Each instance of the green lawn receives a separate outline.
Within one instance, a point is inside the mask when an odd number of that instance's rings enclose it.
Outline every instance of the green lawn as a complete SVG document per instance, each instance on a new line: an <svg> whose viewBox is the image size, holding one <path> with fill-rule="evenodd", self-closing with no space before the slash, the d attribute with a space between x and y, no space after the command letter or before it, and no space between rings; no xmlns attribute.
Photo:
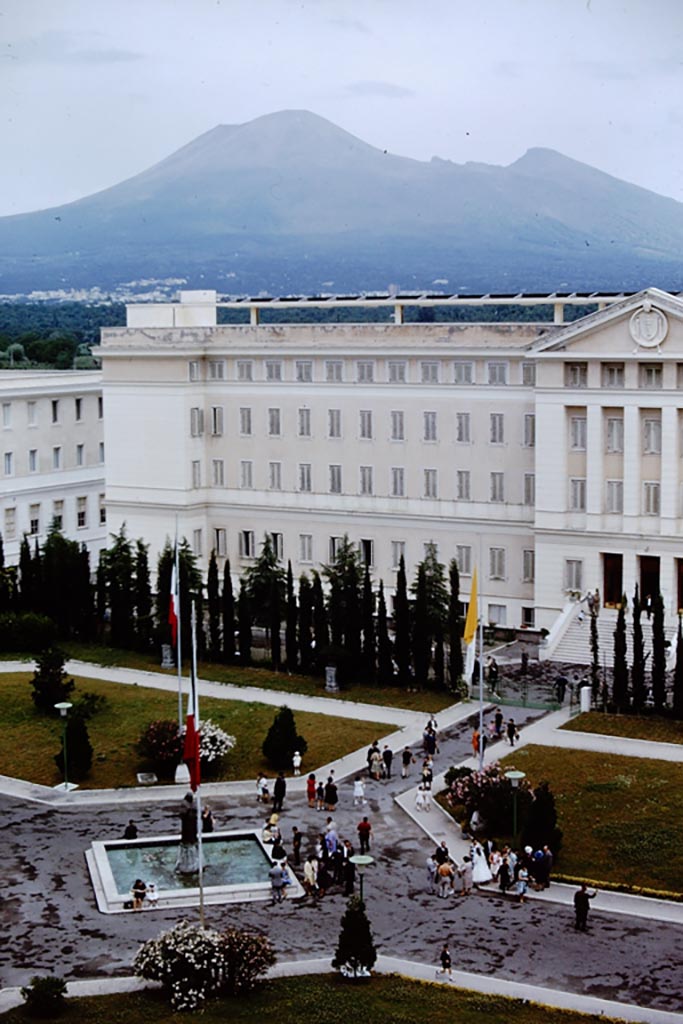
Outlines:
<svg viewBox="0 0 683 1024"><path fill-rule="evenodd" d="M564 831L563 845L556 869L565 875L637 887L643 886L666 892L683 893L683 765L646 759L529 745L518 749L500 762L507 768L515 767L526 772L533 785L547 779L556 798L559 825Z"/></svg>
<svg viewBox="0 0 683 1024"><path fill-rule="evenodd" d="M525 1024L586 1024L593 1021L609 1021L609 1018L552 1009L536 1004L421 982L415 982L396 976L378 976L367 982L349 982L337 976L313 976L283 979L266 983L245 998L209 1002L201 1014L202 1024L251 1024L255 1021L273 1020L281 1024L299 1024L318 1021L324 1024L347 1024L361 1012L364 1019L380 1024L415 1024L422 1021L431 1024ZM167 1005L156 992L128 994L70 1000L64 1016L48 1020L88 1024L166 1024L173 1017ZM18 1024L27 1020L22 1007L0 1014L2 1024Z"/></svg>
<svg viewBox="0 0 683 1024"><path fill-rule="evenodd" d="M567 722L562 728L571 731L579 731L598 734L671 743L683 744L683 722L655 716L639 716L606 714L601 712L590 712L581 714Z"/></svg>
<svg viewBox="0 0 683 1024"><path fill-rule="evenodd" d="M105 695L108 706L93 718L88 726L95 757L89 778L80 783L85 788L111 788L136 784L135 775L142 768L134 747L145 726L154 719L176 717L178 700L174 693L127 685L77 678L75 698L84 691ZM0 749L0 773L47 785L54 785L61 781L53 759L60 748L61 726L59 720L45 717L35 711L31 698L30 674L0 674L2 742ZM211 719L237 738L237 743L227 760L222 778L229 780L254 778L261 768L272 774L261 756L261 745L277 709L265 704L207 699L202 699L201 716ZM391 731L393 727L311 713L297 712L295 716L298 731L309 743L302 770L309 771L370 743L374 739Z"/></svg>

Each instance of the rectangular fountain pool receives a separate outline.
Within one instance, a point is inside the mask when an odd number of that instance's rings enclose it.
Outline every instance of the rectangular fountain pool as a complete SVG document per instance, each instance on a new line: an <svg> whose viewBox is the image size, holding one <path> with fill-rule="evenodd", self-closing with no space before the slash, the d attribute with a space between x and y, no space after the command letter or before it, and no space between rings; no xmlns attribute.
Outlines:
<svg viewBox="0 0 683 1024"><path fill-rule="evenodd" d="M180 838L176 835L132 840L117 840L93 842L86 855L99 909L106 914L125 911L124 904L131 900L130 891L135 880L140 878L147 884L154 882L159 895L158 908L165 908L197 905L199 899L198 876L179 874L175 870ZM204 902L210 904L270 899L271 889L268 873L273 861L257 832L216 832L204 836L202 843L204 870L203 874ZM287 897L298 897L304 892L290 868L290 884L287 888Z"/></svg>

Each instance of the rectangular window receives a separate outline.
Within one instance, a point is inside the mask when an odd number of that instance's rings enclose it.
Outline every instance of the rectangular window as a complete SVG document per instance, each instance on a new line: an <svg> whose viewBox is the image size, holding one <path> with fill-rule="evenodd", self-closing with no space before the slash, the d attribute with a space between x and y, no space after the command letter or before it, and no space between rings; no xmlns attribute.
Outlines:
<svg viewBox="0 0 683 1024"><path fill-rule="evenodd" d="M661 389L663 385L663 369L661 365L657 364L640 364L639 369L639 387L643 389Z"/></svg>
<svg viewBox="0 0 683 1024"><path fill-rule="evenodd" d="M59 470L61 467L61 455L62 451L61 447L57 446L53 447L52 454L52 466L53 470Z"/></svg>
<svg viewBox="0 0 683 1024"><path fill-rule="evenodd" d="M343 538L338 536L331 536L329 540L329 561L333 563L336 559L341 547Z"/></svg>
<svg viewBox="0 0 683 1024"><path fill-rule="evenodd" d="M601 368L602 386L605 388L617 388L619 389L624 387L624 363L602 363Z"/></svg>
<svg viewBox="0 0 683 1024"><path fill-rule="evenodd" d="M209 380L214 381L225 380L225 367L226 365L224 360L210 360L208 364L209 374Z"/></svg>
<svg viewBox="0 0 683 1024"><path fill-rule="evenodd" d="M488 362L488 385L506 385L508 381L508 362Z"/></svg>
<svg viewBox="0 0 683 1024"><path fill-rule="evenodd" d="M188 364L188 377L191 382L195 382L200 380L200 362L197 360L191 360Z"/></svg>
<svg viewBox="0 0 683 1024"><path fill-rule="evenodd" d="M217 557L225 557L227 552L226 533L225 528L214 528L214 550Z"/></svg>
<svg viewBox="0 0 683 1024"><path fill-rule="evenodd" d="M30 535L35 536L39 534L40 530L40 503L29 505L29 531Z"/></svg>
<svg viewBox="0 0 683 1024"><path fill-rule="evenodd" d="M28 471L33 473L38 471L38 453L37 449L30 449L28 455Z"/></svg>
<svg viewBox="0 0 683 1024"><path fill-rule="evenodd" d="M373 467L369 466L360 466L360 491L361 495L373 495Z"/></svg>
<svg viewBox="0 0 683 1024"><path fill-rule="evenodd" d="M424 497L427 498L434 499L438 497L437 488L437 470L432 468L424 469Z"/></svg>
<svg viewBox="0 0 683 1024"><path fill-rule="evenodd" d="M423 361L421 364L421 382L424 384L434 384L439 382L439 363L435 361Z"/></svg>
<svg viewBox="0 0 683 1024"><path fill-rule="evenodd" d="M298 413L298 433L300 437L311 437L311 412L310 408L299 408Z"/></svg>
<svg viewBox="0 0 683 1024"><path fill-rule="evenodd" d="M524 426L523 443L525 447L535 447L535 414L524 414Z"/></svg>
<svg viewBox="0 0 683 1024"><path fill-rule="evenodd" d="M224 461L223 459L214 459L212 462L212 486L223 487L225 482Z"/></svg>
<svg viewBox="0 0 683 1024"><path fill-rule="evenodd" d="M278 490L278 491L282 489L282 466L281 462L277 461L275 462L269 462L269 490Z"/></svg>
<svg viewBox="0 0 683 1024"><path fill-rule="evenodd" d="M606 480L606 512L612 513L623 514L623 480Z"/></svg>
<svg viewBox="0 0 683 1024"><path fill-rule="evenodd" d="M277 382L282 381L282 361L267 360L265 364L266 376L266 380L270 382Z"/></svg>
<svg viewBox="0 0 683 1024"><path fill-rule="evenodd" d="M103 419L103 397L98 395L98 419L101 420Z"/></svg>
<svg viewBox="0 0 683 1024"><path fill-rule="evenodd" d="M252 433L252 409L249 407L241 407L239 411L240 429L240 434L243 436L250 436Z"/></svg>
<svg viewBox="0 0 683 1024"><path fill-rule="evenodd" d="M492 603L488 605L488 624L495 626L507 626L507 610L505 605L494 604Z"/></svg>
<svg viewBox="0 0 683 1024"><path fill-rule="evenodd" d="M584 512L586 509L586 482L585 478L571 478L569 481L569 504L570 510Z"/></svg>
<svg viewBox="0 0 683 1024"><path fill-rule="evenodd" d="M27 404L27 412L28 426L32 427L36 425L36 401L28 401Z"/></svg>
<svg viewBox="0 0 683 1024"><path fill-rule="evenodd" d="M295 368L297 382L303 382L310 383L313 379L313 365L312 361L305 360L307 361L296 361Z"/></svg>
<svg viewBox="0 0 683 1024"><path fill-rule="evenodd" d="M586 416L570 416L570 449L577 451L585 451L587 444L587 420Z"/></svg>
<svg viewBox="0 0 683 1024"><path fill-rule="evenodd" d="M81 397L77 397L74 399L75 413L75 419L77 422L82 420L82 415L83 401Z"/></svg>
<svg viewBox="0 0 683 1024"><path fill-rule="evenodd" d="M535 551L532 549L523 549L523 559L522 574L523 582L532 583L535 581Z"/></svg>
<svg viewBox="0 0 683 1024"><path fill-rule="evenodd" d="M201 487L201 463L198 459L191 462L191 473L192 487L196 489Z"/></svg>
<svg viewBox="0 0 683 1024"><path fill-rule="evenodd" d="M11 412L12 408L11 403L7 402L2 404L2 416L3 428L11 428Z"/></svg>
<svg viewBox="0 0 683 1024"><path fill-rule="evenodd" d="M98 442L98 460L100 464L103 464L105 460L105 446L103 441Z"/></svg>
<svg viewBox="0 0 683 1024"><path fill-rule="evenodd" d="M489 577L493 580L504 580L506 576L506 548L492 547L489 550Z"/></svg>
<svg viewBox="0 0 683 1024"><path fill-rule="evenodd" d="M64 521L64 501L61 499L57 499L53 501L53 507L52 524L54 528L61 531L63 529Z"/></svg>
<svg viewBox="0 0 683 1024"><path fill-rule="evenodd" d="M406 383L406 363L402 361L389 361L388 365L389 381L391 383Z"/></svg>
<svg viewBox="0 0 683 1024"><path fill-rule="evenodd" d="M490 413L490 444L504 444L504 414L500 413Z"/></svg>
<svg viewBox="0 0 683 1024"><path fill-rule="evenodd" d="M192 407L190 411L191 429L191 437L197 437L203 435L204 431L204 411L198 407Z"/></svg>
<svg viewBox="0 0 683 1024"><path fill-rule="evenodd" d="M357 361L357 382L362 383L372 383L374 380L374 362L366 360Z"/></svg>
<svg viewBox="0 0 683 1024"><path fill-rule="evenodd" d="M583 564L582 560L572 559L567 559L565 562L565 588L570 591L581 593L583 590Z"/></svg>
<svg viewBox="0 0 683 1024"><path fill-rule="evenodd" d="M51 400L51 419L53 424L59 423L59 400Z"/></svg>
<svg viewBox="0 0 683 1024"><path fill-rule="evenodd" d="M328 409L328 434L329 438L341 438L342 434L341 429L341 409Z"/></svg>
<svg viewBox="0 0 683 1024"><path fill-rule="evenodd" d="M359 548L361 564L370 567L374 565L374 541L371 539L361 539L359 542Z"/></svg>
<svg viewBox="0 0 683 1024"><path fill-rule="evenodd" d="M390 412L391 426L391 440L397 441L401 441L405 440L404 420L404 412L394 410Z"/></svg>
<svg viewBox="0 0 683 1024"><path fill-rule="evenodd" d="M499 471L490 473L490 502L500 503L505 501L504 482L504 473Z"/></svg>
<svg viewBox="0 0 683 1024"><path fill-rule="evenodd" d="M587 387L587 363L583 362L569 363L565 364L565 386L569 388L582 389Z"/></svg>
<svg viewBox="0 0 683 1024"><path fill-rule="evenodd" d="M373 435L373 425L372 410L360 410L360 422L359 426L360 436L361 439L372 439Z"/></svg>
<svg viewBox="0 0 683 1024"><path fill-rule="evenodd" d="M468 545L456 545L456 560L460 574L468 576L471 575L472 569L472 548Z"/></svg>
<svg viewBox="0 0 683 1024"><path fill-rule="evenodd" d="M268 408L268 430L269 436L281 436L281 410L278 408Z"/></svg>
<svg viewBox="0 0 683 1024"><path fill-rule="evenodd" d="M5 539L10 540L15 539L16 535L16 507L10 507L4 509L4 533Z"/></svg>
<svg viewBox="0 0 683 1024"><path fill-rule="evenodd" d="M239 533L239 553L241 558L253 558L255 555L255 550L254 531L250 530L241 530Z"/></svg>
<svg viewBox="0 0 683 1024"><path fill-rule="evenodd" d="M84 466L85 462L85 453L84 444L76 444L76 466L80 467Z"/></svg>
<svg viewBox="0 0 683 1024"><path fill-rule="evenodd" d="M623 417L608 417L606 420L606 453L623 453L624 445L624 424Z"/></svg>
<svg viewBox="0 0 683 1024"><path fill-rule="evenodd" d="M192 548L193 554L197 557L201 557L203 552L202 551L203 542L202 529L193 529Z"/></svg>
<svg viewBox="0 0 683 1024"><path fill-rule="evenodd" d="M325 361L326 382L331 383L335 383L342 382L343 378L343 362L338 360Z"/></svg>
<svg viewBox="0 0 683 1024"><path fill-rule="evenodd" d="M99 525L106 525L107 520L106 509L105 494L100 494L98 499L99 519Z"/></svg>
<svg viewBox="0 0 683 1024"><path fill-rule="evenodd" d="M330 493L342 493L342 469L341 465L336 464L329 466L329 487Z"/></svg>
<svg viewBox="0 0 683 1024"><path fill-rule="evenodd" d="M312 475L311 464L299 464L298 470L299 482L299 491L304 492L311 492L312 488Z"/></svg>
<svg viewBox="0 0 683 1024"><path fill-rule="evenodd" d="M303 563L312 563L313 559L313 537L309 534L301 534L299 537L299 560Z"/></svg>
<svg viewBox="0 0 683 1024"><path fill-rule="evenodd" d="M643 454L661 454L661 423L660 419L650 418L643 419Z"/></svg>
<svg viewBox="0 0 683 1024"><path fill-rule="evenodd" d="M87 497L83 496L84 497L77 497L77 528L85 528L87 525Z"/></svg>
<svg viewBox="0 0 683 1024"><path fill-rule="evenodd" d="M250 460L240 460L240 489L251 489L253 486L253 462Z"/></svg>
<svg viewBox="0 0 683 1024"><path fill-rule="evenodd" d="M524 505L531 506L535 505L535 473L525 473L523 479L523 501Z"/></svg>
<svg viewBox="0 0 683 1024"><path fill-rule="evenodd" d="M425 411L423 414L424 436L424 441L437 441L437 413L434 411Z"/></svg>
<svg viewBox="0 0 683 1024"><path fill-rule="evenodd" d="M534 629L535 625L535 611L534 607L525 607L523 606L521 610L522 615L521 622L522 627Z"/></svg>
<svg viewBox="0 0 683 1024"><path fill-rule="evenodd" d="M643 514L648 515L660 515L660 483L656 481L645 481L643 484Z"/></svg>
<svg viewBox="0 0 683 1024"><path fill-rule="evenodd" d="M4 475L9 476L13 475L13 452L4 452Z"/></svg>
<svg viewBox="0 0 683 1024"><path fill-rule="evenodd" d="M459 443L471 443L471 417L470 413L462 412L456 413L456 441Z"/></svg>
<svg viewBox="0 0 683 1024"><path fill-rule="evenodd" d="M405 496L405 471L403 467L391 467L391 495L395 497L401 497Z"/></svg>
<svg viewBox="0 0 683 1024"><path fill-rule="evenodd" d="M283 546L283 534L278 532L272 532L270 536L273 552L278 560L282 560L284 547Z"/></svg>
<svg viewBox="0 0 683 1024"><path fill-rule="evenodd" d="M237 360L237 377L239 382L249 382L253 381L253 362L250 360Z"/></svg>
<svg viewBox="0 0 683 1024"><path fill-rule="evenodd" d="M472 362L460 361L455 361L454 366L454 383L457 385L471 385L474 380L474 365Z"/></svg>
<svg viewBox="0 0 683 1024"><path fill-rule="evenodd" d="M391 540L391 549L392 569L399 569L401 558L405 559L405 542L403 541Z"/></svg>
<svg viewBox="0 0 683 1024"><path fill-rule="evenodd" d="M471 474L469 470L456 470L456 498L459 500L471 500Z"/></svg>
<svg viewBox="0 0 683 1024"><path fill-rule="evenodd" d="M211 406L211 432L212 436L222 436L224 431L224 408L221 406Z"/></svg>
<svg viewBox="0 0 683 1024"><path fill-rule="evenodd" d="M536 364L532 362L524 362L522 365L522 385L527 386L534 387L536 383Z"/></svg>

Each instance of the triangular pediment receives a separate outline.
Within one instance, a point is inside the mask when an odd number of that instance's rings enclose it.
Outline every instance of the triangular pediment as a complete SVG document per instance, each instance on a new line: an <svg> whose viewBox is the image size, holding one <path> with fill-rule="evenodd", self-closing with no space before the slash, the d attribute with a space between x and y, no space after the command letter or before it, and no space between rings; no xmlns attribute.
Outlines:
<svg viewBox="0 0 683 1024"><path fill-rule="evenodd" d="M683 357L683 295L673 294L654 288L649 288L619 300L570 324L557 326L531 347L529 354L537 357L565 352L578 356L582 354L611 358L623 358L635 356Z"/></svg>

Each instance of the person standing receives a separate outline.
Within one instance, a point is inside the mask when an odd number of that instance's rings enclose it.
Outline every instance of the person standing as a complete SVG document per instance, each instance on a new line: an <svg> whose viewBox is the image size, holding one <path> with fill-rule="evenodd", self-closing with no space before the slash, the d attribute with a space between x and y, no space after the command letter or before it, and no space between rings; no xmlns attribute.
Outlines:
<svg viewBox="0 0 683 1024"><path fill-rule="evenodd" d="M302 760L302 755L298 750L294 752L292 759L293 773L294 776L299 776L301 772L300 772Z"/></svg>
<svg viewBox="0 0 683 1024"><path fill-rule="evenodd" d="M586 931L587 927L587 921L590 904L590 900L596 897L598 891L589 892L585 883L582 883L574 895L575 923L575 928L578 930Z"/></svg>
<svg viewBox="0 0 683 1024"><path fill-rule="evenodd" d="M497 739L502 738L504 717L503 713L499 707L496 707L494 715L494 723L495 735Z"/></svg>
<svg viewBox="0 0 683 1024"><path fill-rule="evenodd" d="M448 945L444 944L441 951L440 958L441 969L436 974L447 976L450 980L452 977L452 960Z"/></svg>
<svg viewBox="0 0 683 1024"><path fill-rule="evenodd" d="M330 775L324 787L324 804L326 810L334 812L338 801L338 790L332 776Z"/></svg>
<svg viewBox="0 0 683 1024"><path fill-rule="evenodd" d="M306 794L309 808L314 809L316 805L316 775L312 773L308 775L306 787Z"/></svg>
<svg viewBox="0 0 683 1024"><path fill-rule="evenodd" d="M300 856L302 841L302 835L298 828L294 825L292 832L292 847L294 862L296 866L300 866Z"/></svg>
<svg viewBox="0 0 683 1024"><path fill-rule="evenodd" d="M213 833L215 824L213 813L207 804L203 809L201 815L202 833Z"/></svg>
<svg viewBox="0 0 683 1024"><path fill-rule="evenodd" d="M286 873L284 869L278 864L274 863L269 872L269 876L271 883L271 892L272 904L283 902Z"/></svg>
<svg viewBox="0 0 683 1024"><path fill-rule="evenodd" d="M277 813L281 813L283 803L286 793L286 781L283 772L280 772L274 783L273 790L273 811Z"/></svg>
<svg viewBox="0 0 683 1024"><path fill-rule="evenodd" d="M368 852L370 848L370 839L372 831L372 827L367 816L364 816L361 822L357 826L357 832L359 837L360 847L360 853L363 854Z"/></svg>
<svg viewBox="0 0 683 1024"><path fill-rule="evenodd" d="M389 746L385 744L382 754L387 779L391 779L391 770L393 759L393 752Z"/></svg>
<svg viewBox="0 0 683 1024"><path fill-rule="evenodd" d="M401 755L401 777L406 778L408 774L410 764L415 761L410 749L407 745Z"/></svg>
<svg viewBox="0 0 683 1024"><path fill-rule="evenodd" d="M354 780L353 799L353 805L360 807L364 806L366 802L365 797L365 786L362 778L359 774Z"/></svg>
<svg viewBox="0 0 683 1024"><path fill-rule="evenodd" d="M450 860L446 860L438 866L437 871L438 891L437 895L441 898L447 898L450 890L451 894L454 889L455 870Z"/></svg>
<svg viewBox="0 0 683 1024"><path fill-rule="evenodd" d="M517 731L515 722L513 718L510 718L507 724L507 728L506 730L508 741L513 748L514 748Z"/></svg>

